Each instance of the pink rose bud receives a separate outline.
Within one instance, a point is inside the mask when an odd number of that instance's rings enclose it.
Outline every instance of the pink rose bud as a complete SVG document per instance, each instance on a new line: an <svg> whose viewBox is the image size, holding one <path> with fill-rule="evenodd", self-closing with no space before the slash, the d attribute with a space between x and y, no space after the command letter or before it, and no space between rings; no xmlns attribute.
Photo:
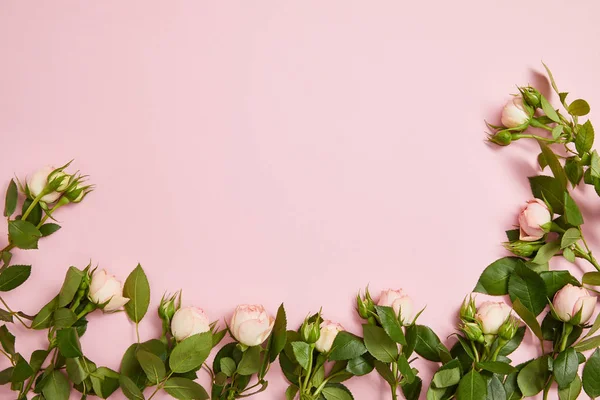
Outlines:
<svg viewBox="0 0 600 400"><path fill-rule="evenodd" d="M230 330L235 339L246 346L250 347L259 345L265 341L271 333L275 322L274 318L268 315L262 305L238 305L232 317L230 325Z"/></svg>
<svg viewBox="0 0 600 400"><path fill-rule="evenodd" d="M553 304L554 310L557 315L562 321L569 322L577 314L581 311L581 318L579 322L581 324L586 323L591 317L594 311L596 303L596 297L590 295L588 291L584 288L575 286L571 284L568 284L558 291L554 297Z"/></svg>
<svg viewBox="0 0 600 400"><path fill-rule="evenodd" d="M496 302L488 301L481 304L478 309L475 318L480 324L484 334L489 334L493 335L497 334L500 328L507 320L511 315L513 309L503 302Z"/></svg>
<svg viewBox="0 0 600 400"><path fill-rule="evenodd" d="M127 303L130 300L122 295L122 287L121 282L116 279L114 275L109 275L105 270L95 271L92 277L89 292L89 297L92 302L99 305L102 304L107 303L102 310L106 312L116 311Z"/></svg>
<svg viewBox="0 0 600 400"><path fill-rule="evenodd" d="M181 341L196 334L207 332L210 330L210 323L208 317L202 309L195 307L183 307L176 311L171 322L171 332L177 341Z"/></svg>
<svg viewBox="0 0 600 400"><path fill-rule="evenodd" d="M534 200L529 200L519 215L518 220L520 228L520 240L525 241L534 241L540 239L544 236L545 232L542 226L551 222L552 216L546 204L542 201L538 199L532 199Z"/></svg>
<svg viewBox="0 0 600 400"><path fill-rule="evenodd" d="M413 314L414 305L412 300L410 297L403 293L402 289L396 290L389 289L381 292L381 294L378 303L379 306L387 306L392 307L394 311L399 317L402 324L409 324Z"/></svg>
<svg viewBox="0 0 600 400"><path fill-rule="evenodd" d="M503 125L508 128L513 128L521 126L527 124L531 118L529 113L526 109L523 103L523 98L520 96L516 96L509 100L506 104L502 111L501 121Z"/></svg>
<svg viewBox="0 0 600 400"><path fill-rule="evenodd" d="M330 351L334 341L337 336L339 332L344 331L344 328L339 324L333 322L329 320L324 320L320 326L320 334L319 339L315 342L315 347L318 351L322 353L326 353Z"/></svg>
<svg viewBox="0 0 600 400"><path fill-rule="evenodd" d="M45 190L48 183L48 177L55 169L49 166L46 166L35 172L32 176L28 178L27 183L28 188L30 193L33 198L37 197ZM40 201L47 203L53 203L57 201L62 194L56 191L51 191L53 192L48 193L41 197Z"/></svg>

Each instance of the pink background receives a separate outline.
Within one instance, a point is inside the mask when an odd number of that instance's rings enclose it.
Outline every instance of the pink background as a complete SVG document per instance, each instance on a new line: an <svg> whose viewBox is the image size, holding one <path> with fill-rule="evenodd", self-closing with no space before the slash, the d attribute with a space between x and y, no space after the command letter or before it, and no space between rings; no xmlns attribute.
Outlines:
<svg viewBox="0 0 600 400"><path fill-rule="evenodd" d="M157 336L160 327L154 310L163 292L184 289L184 304L202 306L214 320L228 316L237 303L258 301L274 312L283 300L294 329L306 314L324 307L324 315L359 333L353 298L368 283L374 292L387 287L403 287L420 307L428 306L420 321L431 326L444 338L453 332L457 308L485 266L505 253L500 245L520 206L530 195L525 176L535 174L535 147L519 144L503 151L486 145L483 119L498 122L500 107L517 84L543 84L541 59L551 66L561 88L588 99L594 111L600 102L599 5L593 1L441 1L435 2L281 1L109 1L87 2L63 1L0 1L0 168L3 189L13 173L22 178L43 164L60 164L75 157L74 167L90 175L98 189L83 202L58 213L64 229L41 243L39 251L19 252L14 261L35 264L31 280L5 297L12 306L34 314L57 290L69 265L85 266L90 259L123 279L139 260L151 278L153 308L140 328L143 340ZM83 342L86 354L97 363L117 369L124 350L135 340L134 329L124 316L95 313ZM389 399L388 390L376 373L347 382L357 399ZM27 355L44 341L44 334L27 334L16 327L19 350ZM256 399L281 399L285 384L276 364L270 377L270 389ZM598 199L588 191L588 231ZM537 354L532 346L514 358L524 360ZM419 364L427 383L432 364ZM598 247L600 236L589 231L591 241Z"/></svg>

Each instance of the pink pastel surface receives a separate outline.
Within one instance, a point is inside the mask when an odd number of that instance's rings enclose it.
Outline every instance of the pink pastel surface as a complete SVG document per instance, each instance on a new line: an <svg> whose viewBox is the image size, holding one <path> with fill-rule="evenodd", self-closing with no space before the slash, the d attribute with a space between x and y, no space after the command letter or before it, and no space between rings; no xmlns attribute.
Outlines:
<svg viewBox="0 0 600 400"><path fill-rule="evenodd" d="M600 105L599 3L592 1L287 1L14 1L0 2L0 164L2 192L13 173L22 178L43 164L60 164L75 157L74 167L90 175L98 189L81 204L59 212L62 230L41 243L39 251L18 252L14 262L34 264L31 280L4 298L14 307L33 314L58 291L68 265L84 266L91 260L123 279L140 261L151 280L152 306L140 329L143 340L158 336L160 327L154 310L163 292L183 289L184 304L203 307L212 319L228 318L237 303L262 303L273 312L284 301L292 329L309 313L323 307L324 316L360 333L353 301L356 292L368 284L373 291L401 287L414 298L417 308L428 306L420 321L433 327L443 339L453 332L457 308L487 264L506 253L499 244L515 222L519 208L530 196L526 176L535 174L535 146L519 144L505 150L486 145L484 119L498 123L501 106L517 84L533 83L549 94L540 60L551 66L561 88L590 101L595 116ZM83 341L84 351L96 363L118 369L121 355L135 339L134 328L124 314L106 315L95 313ZM375 373L347 382L357 399L390 399L387 388ZM597 196L585 191L586 234L597 249L600 237L591 225L598 220ZM30 333L16 327L19 351L27 355L45 342L43 333ZM254 398L281 399L286 386L278 365L274 366L268 391ZM514 358L520 362L538 354L529 333L526 348ZM419 362L426 383L434 366ZM1 398L12 397L2 388Z"/></svg>

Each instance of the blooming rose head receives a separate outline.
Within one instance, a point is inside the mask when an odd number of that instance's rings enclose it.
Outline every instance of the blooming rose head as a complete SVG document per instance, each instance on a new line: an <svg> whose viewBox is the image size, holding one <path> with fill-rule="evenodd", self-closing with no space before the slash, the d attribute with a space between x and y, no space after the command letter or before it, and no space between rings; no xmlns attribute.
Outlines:
<svg viewBox="0 0 600 400"><path fill-rule="evenodd" d="M103 309L106 312L114 311L120 308L128 302L128 298L123 297L122 292L122 287L121 282L116 279L114 275L109 275L104 269L93 273L89 290L89 297L92 302L96 304L102 304L107 303Z"/></svg>
<svg viewBox="0 0 600 400"><path fill-rule="evenodd" d="M52 174L55 169L49 166L46 166L37 171L27 179L27 184L30 193L34 198L39 196L46 188L48 184L48 178L50 174ZM57 201L60 197L61 193L57 191L51 191L41 197L40 201L47 203L53 203Z"/></svg>
<svg viewBox="0 0 600 400"><path fill-rule="evenodd" d="M592 316L596 303L596 297L590 295L588 291L584 288L575 286L571 284L567 284L554 295L553 303L554 311L561 320L567 322L571 321L573 317L581 311L581 317L578 323L586 323Z"/></svg>
<svg viewBox="0 0 600 400"><path fill-rule="evenodd" d="M333 322L329 320L324 320L320 326L320 334L319 339L315 342L315 347L318 351L322 353L326 353L330 351L334 341L337 336L339 332L344 331L344 328L339 324Z"/></svg>
<svg viewBox="0 0 600 400"><path fill-rule="evenodd" d="M542 201L538 199L532 199L534 200L529 200L519 215L518 219L520 230L520 240L525 241L533 241L538 240L544 236L545 232L542 226L552 221L552 216L546 204Z"/></svg>
<svg viewBox="0 0 600 400"><path fill-rule="evenodd" d="M507 320L511 314L512 310L508 305L503 302L496 302L488 301L481 304L478 309L475 318L480 324L484 334L491 334L493 335L497 334L500 328Z"/></svg>
<svg viewBox="0 0 600 400"><path fill-rule="evenodd" d="M392 307L394 311L399 317L401 323L408 324L413 315L414 305L412 299L401 290L395 290L389 289L381 292L381 294L378 303L379 306L387 306Z"/></svg>
<svg viewBox="0 0 600 400"><path fill-rule="evenodd" d="M275 322L274 318L267 313L262 305L238 305L232 317L230 325L230 330L235 339L246 346L256 346L264 342L270 335Z"/></svg>
<svg viewBox="0 0 600 400"><path fill-rule="evenodd" d="M181 341L193 335L210 331L210 323L206 314L202 309L195 307L183 307L176 311L171 322L171 332L177 341Z"/></svg>
<svg viewBox="0 0 600 400"><path fill-rule="evenodd" d="M501 121L503 125L508 128L515 128L528 123L531 117L529 113L525 107L523 103L523 98L520 96L516 96L509 100L506 104L502 111Z"/></svg>

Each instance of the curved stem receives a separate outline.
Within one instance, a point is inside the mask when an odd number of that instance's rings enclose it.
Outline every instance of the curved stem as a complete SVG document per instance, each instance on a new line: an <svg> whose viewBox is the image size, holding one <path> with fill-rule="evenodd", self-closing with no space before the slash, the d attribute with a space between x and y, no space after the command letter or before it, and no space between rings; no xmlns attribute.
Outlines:
<svg viewBox="0 0 600 400"><path fill-rule="evenodd" d="M31 326L28 326L21 318L18 314L18 313L12 310L5 301L2 297L0 297L0 301L6 308L9 313L15 317L16 317L19 322L21 322L22 325L28 329L31 329Z"/></svg>

